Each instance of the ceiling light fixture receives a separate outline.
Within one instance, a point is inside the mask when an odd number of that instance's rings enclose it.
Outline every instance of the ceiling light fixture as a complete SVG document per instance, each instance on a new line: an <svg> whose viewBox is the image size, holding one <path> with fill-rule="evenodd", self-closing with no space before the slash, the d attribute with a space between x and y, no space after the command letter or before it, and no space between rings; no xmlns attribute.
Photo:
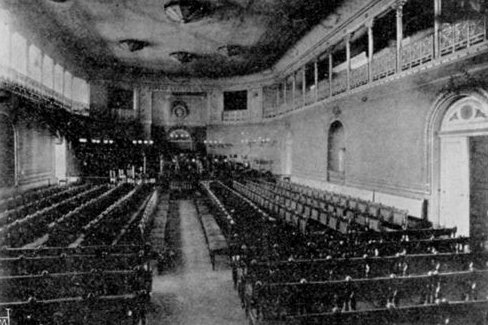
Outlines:
<svg viewBox="0 0 488 325"><path fill-rule="evenodd" d="M127 39L119 41L119 43L122 47L131 52L133 52L141 50L149 45L149 42L140 40L130 39Z"/></svg>
<svg viewBox="0 0 488 325"><path fill-rule="evenodd" d="M176 51L178 52L173 52L169 54L170 56L171 57L181 63L188 63L196 59L197 57L197 55L195 54L183 51Z"/></svg>
<svg viewBox="0 0 488 325"><path fill-rule="evenodd" d="M199 1L195 0L169 0L164 6L165 12L169 19L176 22L181 23L186 23L202 18L207 11L207 6L203 3Z"/></svg>

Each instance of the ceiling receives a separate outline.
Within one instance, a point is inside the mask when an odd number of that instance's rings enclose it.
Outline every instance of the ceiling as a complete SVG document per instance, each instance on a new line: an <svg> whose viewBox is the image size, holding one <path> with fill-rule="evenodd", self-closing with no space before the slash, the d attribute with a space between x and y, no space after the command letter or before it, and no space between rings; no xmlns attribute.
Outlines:
<svg viewBox="0 0 488 325"><path fill-rule="evenodd" d="M324 29L330 29L359 6L364 6L365 0L185 0L201 2L205 9L201 18L183 24L170 19L163 8L171 0L0 0L14 15L18 24L46 40L65 56L82 66L89 76L94 77L109 73L160 74L168 76L217 78L255 73L269 68L279 59L301 38L316 25L321 24ZM180 51L190 53L182 58L188 61L183 63L172 57L170 53ZM132 50L124 40L140 41ZM225 46L231 46L229 51L225 52Z"/></svg>

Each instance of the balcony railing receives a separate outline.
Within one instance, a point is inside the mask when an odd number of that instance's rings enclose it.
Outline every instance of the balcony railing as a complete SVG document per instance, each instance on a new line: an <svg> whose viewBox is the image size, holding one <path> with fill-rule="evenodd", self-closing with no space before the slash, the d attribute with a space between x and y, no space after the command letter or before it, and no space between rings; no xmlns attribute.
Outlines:
<svg viewBox="0 0 488 325"><path fill-rule="evenodd" d="M11 68L0 65L0 80L8 86L13 91L26 96L39 98L52 99L69 109L79 113L88 111L89 105L85 103L74 101L70 98L67 97L48 87L42 83L31 78Z"/></svg>
<svg viewBox="0 0 488 325"><path fill-rule="evenodd" d="M248 121L250 116L248 110L237 110L233 111L224 111L222 116L224 122L231 122Z"/></svg>
<svg viewBox="0 0 488 325"><path fill-rule="evenodd" d="M336 95L345 92L347 89L347 71L341 71L336 74L332 81L332 95Z"/></svg>
<svg viewBox="0 0 488 325"><path fill-rule="evenodd" d="M391 75L396 72L396 48L386 48L373 55L372 64L372 70L373 80L377 80Z"/></svg>
<svg viewBox="0 0 488 325"><path fill-rule="evenodd" d="M112 111L117 118L124 121L132 121L136 119L137 118L137 114L136 110L132 109L113 109Z"/></svg>
<svg viewBox="0 0 488 325"><path fill-rule="evenodd" d="M318 100L322 100L329 97L330 95L330 86L329 81L325 79L326 80L319 81L318 84Z"/></svg>
<svg viewBox="0 0 488 325"><path fill-rule="evenodd" d="M465 50L472 46L487 45L487 27L486 17L475 18L450 24L441 25L438 32L438 52L436 53L435 34L433 30L425 30L403 40L399 57L401 63L397 65L397 51L396 46L385 48L374 54L371 61L371 78L369 74L369 63L363 64L350 70L348 85L347 70L343 70L334 74L331 87L327 78L317 82L317 97L314 90L309 90L306 94L304 103L301 91L295 93L295 100L287 99L287 105L272 109L267 108L263 113L263 118L271 118L302 107L346 92L350 89L360 88L368 84L370 80L375 81L409 70L440 59L444 60L446 56L456 54L455 58L469 54ZM440 65L444 61L439 61Z"/></svg>
<svg viewBox="0 0 488 325"><path fill-rule="evenodd" d="M305 105L308 105L314 103L316 99L315 96L315 89L310 89L306 92L305 97Z"/></svg>
<svg viewBox="0 0 488 325"><path fill-rule="evenodd" d="M368 66L369 65L365 64L361 66L351 70L350 77L350 85L351 89L367 84L369 79L368 68Z"/></svg>
<svg viewBox="0 0 488 325"><path fill-rule="evenodd" d="M442 24L439 35L440 53L441 56L452 53L473 45L477 44L486 40L486 20L481 18L477 19L473 19L452 24Z"/></svg>

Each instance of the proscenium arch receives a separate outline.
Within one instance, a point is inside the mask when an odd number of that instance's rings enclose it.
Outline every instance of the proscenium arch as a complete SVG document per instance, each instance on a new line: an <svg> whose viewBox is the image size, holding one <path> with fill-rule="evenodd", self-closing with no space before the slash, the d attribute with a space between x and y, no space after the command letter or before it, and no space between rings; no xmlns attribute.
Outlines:
<svg viewBox="0 0 488 325"><path fill-rule="evenodd" d="M458 103L468 99L471 99L488 105L488 92L481 88L476 89L467 90L456 93L446 93L439 95L431 108L427 121L425 134L427 146L425 165L426 163L428 173L426 178L427 182L430 186L430 203L428 209L429 220L437 224L440 223L441 172L441 152L440 148L441 142L441 130L442 124L447 114L449 114L450 110L456 107ZM467 129L458 133L466 135L488 135L488 128L484 129L472 130Z"/></svg>
<svg viewBox="0 0 488 325"><path fill-rule="evenodd" d="M8 114L0 112L0 152L0 188L4 187L17 186L17 165L18 161L17 156L17 131L14 123Z"/></svg>

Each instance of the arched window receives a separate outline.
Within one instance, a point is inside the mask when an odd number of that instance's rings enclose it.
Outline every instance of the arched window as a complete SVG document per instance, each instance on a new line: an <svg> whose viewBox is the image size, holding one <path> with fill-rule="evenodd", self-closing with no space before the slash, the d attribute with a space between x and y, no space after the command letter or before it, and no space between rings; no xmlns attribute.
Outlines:
<svg viewBox="0 0 488 325"><path fill-rule="evenodd" d="M15 182L15 136L13 124L11 122L5 115L0 114L0 188L13 186Z"/></svg>
<svg viewBox="0 0 488 325"><path fill-rule="evenodd" d="M329 181L340 181L344 179L345 171L345 154L346 150L345 139L345 133L344 128L341 122L336 121L331 124L329 129L328 138L328 177Z"/></svg>

